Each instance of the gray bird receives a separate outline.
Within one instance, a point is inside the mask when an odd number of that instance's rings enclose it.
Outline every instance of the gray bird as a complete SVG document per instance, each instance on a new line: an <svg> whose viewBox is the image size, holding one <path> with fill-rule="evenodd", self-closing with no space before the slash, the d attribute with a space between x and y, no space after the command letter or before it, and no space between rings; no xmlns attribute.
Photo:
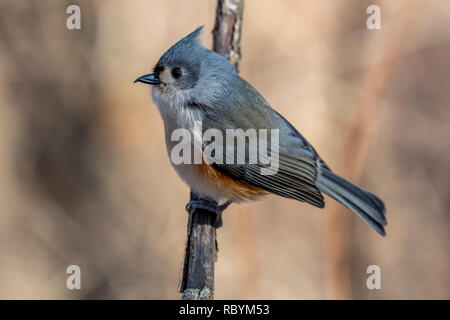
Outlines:
<svg viewBox="0 0 450 320"><path fill-rule="evenodd" d="M261 162L229 163L218 161L214 163L177 163L171 162L178 175L203 199L211 199L216 202L204 200L191 200L189 205L214 211L219 214L232 202L241 202L255 200L270 193L308 203L320 208L325 207L322 192L339 202L355 213L380 234L385 235L384 227L387 223L385 216L386 210L384 204L378 197L335 174L331 170L320 157L313 147L285 118L272 108L260 94L247 82L238 75L234 68L224 57L202 46L198 38L202 26L180 40L162 55L154 68L153 73L140 77L134 81L153 85L152 98L158 108L164 122L166 146L170 157L178 141L173 141L172 133L179 128L187 130L196 140L199 133L194 130L195 123L201 122L203 132L212 128L224 132L228 129L279 129L279 143L275 149L278 155L278 165L276 173L263 175L261 169L268 166ZM202 152L206 149L204 142L191 144ZM229 148L230 144L226 141L225 148Z"/></svg>

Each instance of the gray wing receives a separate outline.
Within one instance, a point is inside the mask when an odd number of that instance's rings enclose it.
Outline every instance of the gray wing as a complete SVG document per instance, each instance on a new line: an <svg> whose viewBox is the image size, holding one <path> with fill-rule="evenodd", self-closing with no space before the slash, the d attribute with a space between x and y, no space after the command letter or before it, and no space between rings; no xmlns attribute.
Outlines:
<svg viewBox="0 0 450 320"><path fill-rule="evenodd" d="M267 167L259 162L255 164L238 164L212 164L215 169L241 182L261 188L275 194L300 201L309 203L320 208L324 207L324 199L316 184L318 173L318 166L326 166L306 139L283 117L268 105L264 98L249 84L245 80L241 79L239 86L235 89L237 93L227 97L228 104L224 106L211 108L204 106L206 128L219 128L223 130L227 128L240 128L244 130L251 128L258 130L275 128L280 129L279 162L279 168L276 174L268 175L261 175L261 169Z"/></svg>
<svg viewBox="0 0 450 320"><path fill-rule="evenodd" d="M309 157L287 154L280 151L279 160L279 169L275 174L269 175L261 175L261 169L267 167L259 163L255 164L212 164L215 169L226 174L236 180L254 186L261 188L275 194L300 201L309 203L320 208L324 207L324 200L322 194L315 185L317 175L316 164L315 160Z"/></svg>

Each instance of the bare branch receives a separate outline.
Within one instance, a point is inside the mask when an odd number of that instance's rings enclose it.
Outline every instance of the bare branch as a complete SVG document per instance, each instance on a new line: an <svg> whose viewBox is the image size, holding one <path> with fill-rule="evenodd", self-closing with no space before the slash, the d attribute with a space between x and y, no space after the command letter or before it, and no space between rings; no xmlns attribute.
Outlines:
<svg viewBox="0 0 450 320"><path fill-rule="evenodd" d="M240 43L242 28L242 24L244 1L242 0L219 0L217 5L215 25L213 31L213 50L227 58L235 67L237 71L239 71L238 66L241 58Z"/></svg>
<svg viewBox="0 0 450 320"><path fill-rule="evenodd" d="M189 208L189 214L187 232L187 237L183 269L181 277L179 290L183 293L182 299L187 300L206 300L213 299L214 291L214 266L217 259L217 252L218 250L216 236L216 213L201 209ZM243 10L243 0L218 0L217 6L215 26L213 32L213 50L226 57L234 65L237 71L240 58L240 44ZM200 197L191 191L191 200L195 200L200 199Z"/></svg>

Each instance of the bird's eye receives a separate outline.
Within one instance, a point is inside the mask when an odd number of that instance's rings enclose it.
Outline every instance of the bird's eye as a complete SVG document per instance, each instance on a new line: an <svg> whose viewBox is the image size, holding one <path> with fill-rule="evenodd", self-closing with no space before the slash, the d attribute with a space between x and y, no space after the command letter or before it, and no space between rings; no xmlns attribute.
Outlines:
<svg viewBox="0 0 450 320"><path fill-rule="evenodd" d="M176 79L179 79L181 77L182 73L181 69L177 67L173 68L171 72L172 76Z"/></svg>

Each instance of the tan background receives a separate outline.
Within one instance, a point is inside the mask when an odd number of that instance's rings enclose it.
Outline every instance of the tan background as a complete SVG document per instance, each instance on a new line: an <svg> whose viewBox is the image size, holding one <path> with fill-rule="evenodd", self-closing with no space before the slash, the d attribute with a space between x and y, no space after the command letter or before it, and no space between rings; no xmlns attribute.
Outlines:
<svg viewBox="0 0 450 320"><path fill-rule="evenodd" d="M145 85L131 83L136 77L149 72L161 54L178 39L204 23L203 43L210 48L216 1L52 1L0 1L0 298L113 298L178 299L177 284L182 261L187 217L184 208L190 192L170 167L164 146L162 122ZM351 215L349 229L336 229L335 241L349 239L349 285L354 299L384 298L450 298L449 262L450 98L450 2L446 0L346 1L247 1L244 13L241 74L260 91L275 108L288 118L309 140L332 168L349 178L353 166L361 167L350 176L385 200L388 210L387 238L380 237L359 219ZM220 249L216 273L216 299L315 299L339 297L330 293L325 256L339 251L330 248L329 227L334 208L331 198L323 211L291 200L271 196L257 203L230 207L224 215L224 227L217 232ZM82 31L66 30L66 6L75 3L82 8ZM77 263L82 269L82 291L66 290L66 266ZM382 30L370 31L366 29L366 7L375 2L381 6ZM366 267L374 263L382 267L382 290L366 289ZM363 147L345 141L356 126L356 138L365 137ZM343 152L360 154L345 167ZM336 215L345 220L350 214L346 211Z"/></svg>

